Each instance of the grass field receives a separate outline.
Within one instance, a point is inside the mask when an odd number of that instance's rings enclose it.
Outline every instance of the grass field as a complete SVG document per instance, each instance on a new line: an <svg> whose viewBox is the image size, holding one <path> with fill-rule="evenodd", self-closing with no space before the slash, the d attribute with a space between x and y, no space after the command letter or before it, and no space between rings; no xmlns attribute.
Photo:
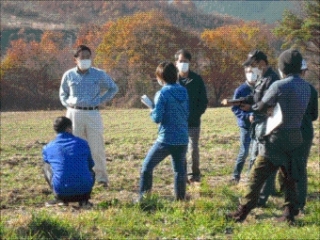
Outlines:
<svg viewBox="0 0 320 240"><path fill-rule="evenodd" d="M42 165L41 150L44 145L55 137L52 127L52 122L57 116L64 115L65 111L13 112L1 113L1 210L0 239L319 239L319 124L315 122L316 132L308 164L309 185L307 206L304 214L298 216L295 226L289 227L286 223L276 224L274 218L280 216L282 212L283 197L270 197L267 208L257 208L252 211L245 222L241 224L226 220L224 216L226 212L235 210L246 183L242 180L238 186L228 184L238 150L238 130L235 119L229 108L208 109L203 117L200 148L201 166L203 177L201 184L188 185L187 192L191 197L190 201L180 202L173 201L173 175L170 159L166 159L155 169L154 176L153 194L143 207L133 204L132 200L138 197L139 172L144 157L156 138L157 126L148 118L148 110L101 110L105 127L104 134L108 160L107 164L111 188L107 190L95 185L92 196L93 208L89 210L79 209L75 203L65 207L61 206L46 208L43 203L54 198L43 177L41 169ZM243 172L243 178L247 169L247 164Z"/></svg>

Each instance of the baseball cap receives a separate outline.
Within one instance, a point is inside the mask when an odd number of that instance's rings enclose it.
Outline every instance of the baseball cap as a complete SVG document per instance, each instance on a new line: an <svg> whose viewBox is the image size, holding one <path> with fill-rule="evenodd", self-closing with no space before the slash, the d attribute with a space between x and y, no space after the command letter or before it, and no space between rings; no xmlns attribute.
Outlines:
<svg viewBox="0 0 320 240"><path fill-rule="evenodd" d="M307 63L305 59L302 60L301 70L308 70Z"/></svg>
<svg viewBox="0 0 320 240"><path fill-rule="evenodd" d="M253 62L262 60L267 61L267 56L261 51L256 49L256 50L251 51L248 55L248 57L246 61L241 65L245 66L250 66Z"/></svg>

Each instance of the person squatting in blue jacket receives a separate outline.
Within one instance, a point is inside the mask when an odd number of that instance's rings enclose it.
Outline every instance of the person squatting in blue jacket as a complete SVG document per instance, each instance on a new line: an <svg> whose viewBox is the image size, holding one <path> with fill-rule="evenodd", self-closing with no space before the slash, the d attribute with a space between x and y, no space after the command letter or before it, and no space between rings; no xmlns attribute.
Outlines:
<svg viewBox="0 0 320 240"><path fill-rule="evenodd" d="M173 63L165 61L159 64L156 70L156 75L158 82L162 87L161 90L156 93L154 101L155 102L155 106L150 115L152 120L159 125L157 140L149 151L142 165L140 181L140 195L138 201L141 201L145 195L151 191L152 187L153 171L156 166L170 154L172 158L172 164L174 172L174 180L175 200L181 200L185 199L186 187L186 155L188 143L188 126L189 106L187 90L177 82L178 73L176 68Z"/></svg>
<svg viewBox="0 0 320 240"><path fill-rule="evenodd" d="M55 196L55 200L47 202L46 205L50 206L55 204L64 203L66 206L68 202L79 202L79 206L92 206L92 204L88 201L95 181L95 175L93 171L94 162L92 158L89 146L87 141L73 135L72 132L72 122L69 118L61 116L57 118L54 123L54 130L58 133L55 139L43 147L43 157L44 165L43 169L46 181L47 181Z"/></svg>

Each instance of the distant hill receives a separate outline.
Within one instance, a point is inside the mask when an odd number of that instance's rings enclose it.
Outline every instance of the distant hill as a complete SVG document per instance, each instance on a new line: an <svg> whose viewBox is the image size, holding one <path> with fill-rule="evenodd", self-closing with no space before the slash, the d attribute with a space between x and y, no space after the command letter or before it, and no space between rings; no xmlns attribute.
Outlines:
<svg viewBox="0 0 320 240"><path fill-rule="evenodd" d="M67 39L73 39L80 27L86 24L103 24L109 21L114 21L121 17L131 15L137 12L156 10L163 13L174 25L186 30L199 33L205 29L215 28L230 23L237 21L231 17L217 16L200 12L192 1L185 1L175 4L169 4L169 2L161 1L86 1L79 0L67 1L56 0L42 1L29 0L25 1L17 1L1 0L1 49L4 54L10 40L19 38L19 33L21 29L28 34L30 39L38 40L43 30L51 30L64 31Z"/></svg>
<svg viewBox="0 0 320 240"><path fill-rule="evenodd" d="M214 28L232 21L231 17L229 18L207 14L197 10L197 7L189 0L185 0L177 4L169 4L169 1L95 1L84 1L80 0L66 1L57 0L41 1L34 1L30 0L24 1L15 1L1 0L1 27L15 27L19 26L26 27L48 29L75 29L84 24L103 24L109 21L113 21L121 17L133 14L137 12L155 10L164 13L171 21L175 25L190 30L201 30L205 28Z"/></svg>
<svg viewBox="0 0 320 240"><path fill-rule="evenodd" d="M282 19L283 10L288 9L293 10L297 8L300 1L275 1L277 0L269 1L271 0L261 1L246 0L238 1L229 1L227 0L223 1L193 1L197 7L199 9L205 13L212 13L225 14L240 18L246 20L256 20L271 24L277 21Z"/></svg>

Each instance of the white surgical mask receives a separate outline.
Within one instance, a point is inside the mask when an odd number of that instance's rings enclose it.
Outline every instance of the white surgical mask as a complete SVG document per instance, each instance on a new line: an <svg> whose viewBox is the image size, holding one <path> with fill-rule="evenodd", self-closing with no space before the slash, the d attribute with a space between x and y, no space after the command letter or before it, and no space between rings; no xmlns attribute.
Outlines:
<svg viewBox="0 0 320 240"><path fill-rule="evenodd" d="M282 79L286 78L285 77L283 73L280 69L278 69L281 80Z"/></svg>
<svg viewBox="0 0 320 240"><path fill-rule="evenodd" d="M79 70L84 70L82 71L89 69L91 66L91 59L85 59L81 60L76 61L78 62L78 67L81 69Z"/></svg>
<svg viewBox="0 0 320 240"><path fill-rule="evenodd" d="M261 71L258 67L254 67L253 69L252 67L252 72L258 76L258 77L262 77L262 69Z"/></svg>
<svg viewBox="0 0 320 240"><path fill-rule="evenodd" d="M259 76L255 73L251 72L247 72L246 74L245 72L246 78L246 80L249 82L247 83L253 84L257 81L258 77Z"/></svg>
<svg viewBox="0 0 320 240"><path fill-rule="evenodd" d="M157 79L158 84L161 86L165 85L163 83L163 82L159 79Z"/></svg>
<svg viewBox="0 0 320 240"><path fill-rule="evenodd" d="M185 73L189 71L189 63L177 63L177 67L179 71L180 72Z"/></svg>

